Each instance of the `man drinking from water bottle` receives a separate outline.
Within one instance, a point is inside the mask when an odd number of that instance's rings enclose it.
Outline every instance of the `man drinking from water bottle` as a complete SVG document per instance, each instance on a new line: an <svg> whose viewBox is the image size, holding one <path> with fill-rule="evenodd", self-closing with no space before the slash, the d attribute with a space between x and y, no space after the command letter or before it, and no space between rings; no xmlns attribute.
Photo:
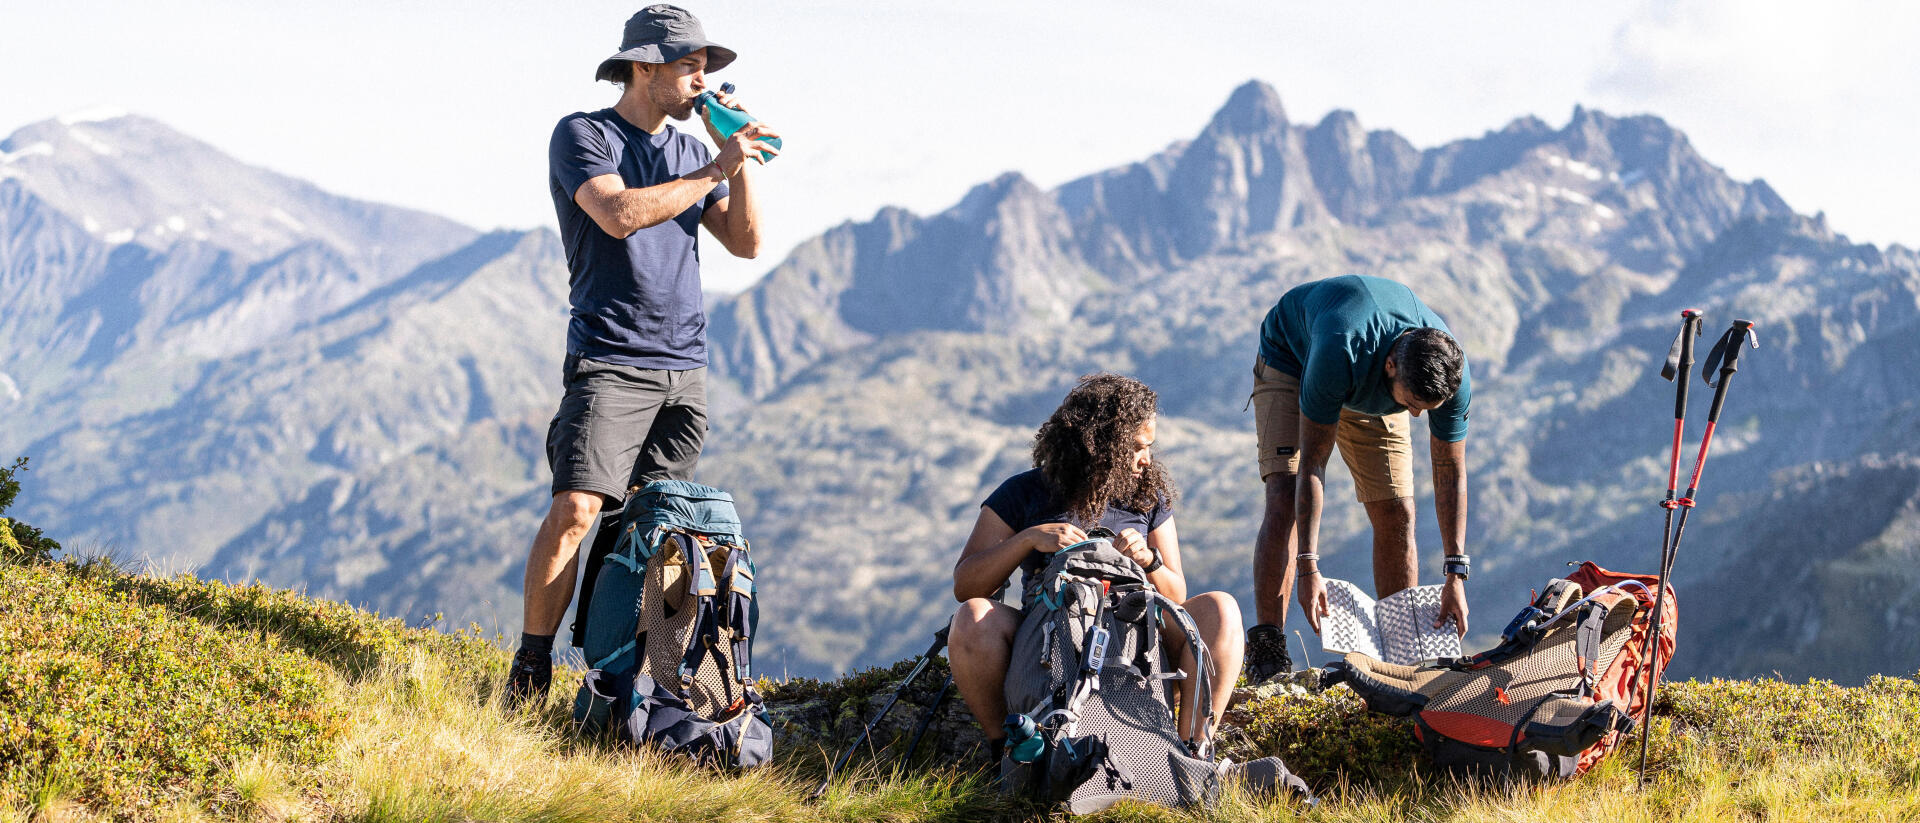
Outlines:
<svg viewBox="0 0 1920 823"><path fill-rule="evenodd" d="M563 378L566 391L548 431L547 450L553 477L551 505L532 543L525 575L524 633L507 682L510 703L543 698L550 682L552 639L573 595L580 542L606 504L621 504L630 488L660 479L691 479L707 429L705 372L707 349L696 231L702 226L732 255L751 259L760 251L761 231L750 167L779 152L765 141L778 135L763 123L750 123L723 139L709 127L718 155L666 122L689 119L708 75L734 62L736 52L707 41L699 21L682 8L659 3L628 19L619 51L600 63L595 78L621 85L622 95L612 108L568 115L555 128L549 148L550 187L569 268L571 313ZM728 94L714 97L720 105L739 108Z"/></svg>

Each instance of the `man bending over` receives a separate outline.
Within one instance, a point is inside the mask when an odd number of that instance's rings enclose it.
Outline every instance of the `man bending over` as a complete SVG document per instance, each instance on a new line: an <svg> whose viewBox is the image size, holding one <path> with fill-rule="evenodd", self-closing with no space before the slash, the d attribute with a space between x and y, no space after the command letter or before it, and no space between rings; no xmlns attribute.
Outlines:
<svg viewBox="0 0 1920 823"><path fill-rule="evenodd" d="M1445 323L1402 284L1370 276L1351 275L1303 284L1287 291L1262 324L1253 393L1261 474L1265 485L1265 512L1256 539L1254 565L1257 624L1247 631L1247 674L1256 683L1293 669L1283 628L1290 594L1297 584L1301 607L1316 634L1328 609L1325 584L1319 569L1318 534L1324 500L1325 467L1336 445L1348 467L1372 526L1374 589L1382 598L1417 584L1410 419L1427 411L1436 501L1444 551L1442 605L1438 628L1450 617L1463 637L1467 629L1466 478L1464 460L1471 383L1464 357Z"/></svg>

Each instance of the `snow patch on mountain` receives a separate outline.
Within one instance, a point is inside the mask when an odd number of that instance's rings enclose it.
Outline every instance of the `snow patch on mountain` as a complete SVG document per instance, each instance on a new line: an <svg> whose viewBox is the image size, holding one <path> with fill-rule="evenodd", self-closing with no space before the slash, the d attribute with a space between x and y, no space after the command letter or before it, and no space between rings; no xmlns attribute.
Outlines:
<svg viewBox="0 0 1920 823"><path fill-rule="evenodd" d="M75 128L68 133L74 140L97 154L104 156L113 156L118 154L118 150L113 146L95 135L91 134L84 130Z"/></svg>
<svg viewBox="0 0 1920 823"><path fill-rule="evenodd" d="M1607 174L1592 165L1555 154L1549 154L1546 161L1555 168L1561 168L1571 173L1593 181L1599 181L1606 178Z"/></svg>
<svg viewBox="0 0 1920 823"><path fill-rule="evenodd" d="M1541 189L1548 196L1564 201L1581 205L1592 205L1594 201L1588 196L1579 192L1555 186L1546 186Z"/></svg>
<svg viewBox="0 0 1920 823"><path fill-rule="evenodd" d="M270 211L269 216L274 220L296 231L306 231L306 226L282 209L275 208Z"/></svg>
<svg viewBox="0 0 1920 823"><path fill-rule="evenodd" d="M30 156L51 156L55 150L50 142L40 141L13 152L8 152L0 149L0 165L8 165Z"/></svg>

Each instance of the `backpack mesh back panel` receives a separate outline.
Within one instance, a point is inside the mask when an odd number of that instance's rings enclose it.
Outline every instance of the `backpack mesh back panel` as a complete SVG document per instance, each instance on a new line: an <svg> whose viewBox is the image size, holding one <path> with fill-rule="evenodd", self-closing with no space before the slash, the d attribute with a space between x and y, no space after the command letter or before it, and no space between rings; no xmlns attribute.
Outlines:
<svg viewBox="0 0 1920 823"><path fill-rule="evenodd" d="M642 671L671 689L685 688L685 699L696 712L717 719L744 696L744 684L736 678L734 651L735 629L723 626L707 637L695 637L700 616L698 606L704 593L710 605L719 599L720 590L715 569L724 567L729 547L722 546L707 551L690 535L676 534L667 539L648 567L638 629L643 652ZM696 660L690 667L691 682L683 682L683 661Z"/></svg>

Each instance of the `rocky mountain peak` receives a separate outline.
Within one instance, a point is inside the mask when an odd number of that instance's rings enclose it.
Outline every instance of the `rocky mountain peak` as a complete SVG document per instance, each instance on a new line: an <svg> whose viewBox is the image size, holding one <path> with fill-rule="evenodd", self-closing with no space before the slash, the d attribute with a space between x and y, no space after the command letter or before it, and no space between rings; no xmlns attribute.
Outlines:
<svg viewBox="0 0 1920 823"><path fill-rule="evenodd" d="M1030 202L1036 198L1044 198L1046 193L1018 171L1008 171L987 182L975 186L966 193L958 204L946 214L963 219L976 220L985 219L1010 203Z"/></svg>
<svg viewBox="0 0 1920 823"><path fill-rule="evenodd" d="M1357 152L1365 148L1366 134L1356 114L1350 110L1336 109L1328 113L1321 122L1310 129L1309 134L1327 142L1332 147L1336 147L1345 152Z"/></svg>
<svg viewBox="0 0 1920 823"><path fill-rule="evenodd" d="M1226 102L1214 115L1206 130L1212 132L1244 136L1266 134L1282 131L1290 127L1279 93L1265 81L1251 80L1234 89Z"/></svg>
<svg viewBox="0 0 1920 823"><path fill-rule="evenodd" d="M88 154L105 157L156 157L183 151L217 153L217 149L152 118L121 112L97 111L52 118L23 126L0 142L0 150L15 154L70 157L69 152L78 149ZM33 148L45 143L46 149Z"/></svg>
<svg viewBox="0 0 1920 823"><path fill-rule="evenodd" d="M1304 151L1315 186L1335 218L1347 223L1358 223L1407 194L1420 161L1420 154L1403 137L1388 131L1368 133L1352 111L1334 110L1317 125L1306 131Z"/></svg>

